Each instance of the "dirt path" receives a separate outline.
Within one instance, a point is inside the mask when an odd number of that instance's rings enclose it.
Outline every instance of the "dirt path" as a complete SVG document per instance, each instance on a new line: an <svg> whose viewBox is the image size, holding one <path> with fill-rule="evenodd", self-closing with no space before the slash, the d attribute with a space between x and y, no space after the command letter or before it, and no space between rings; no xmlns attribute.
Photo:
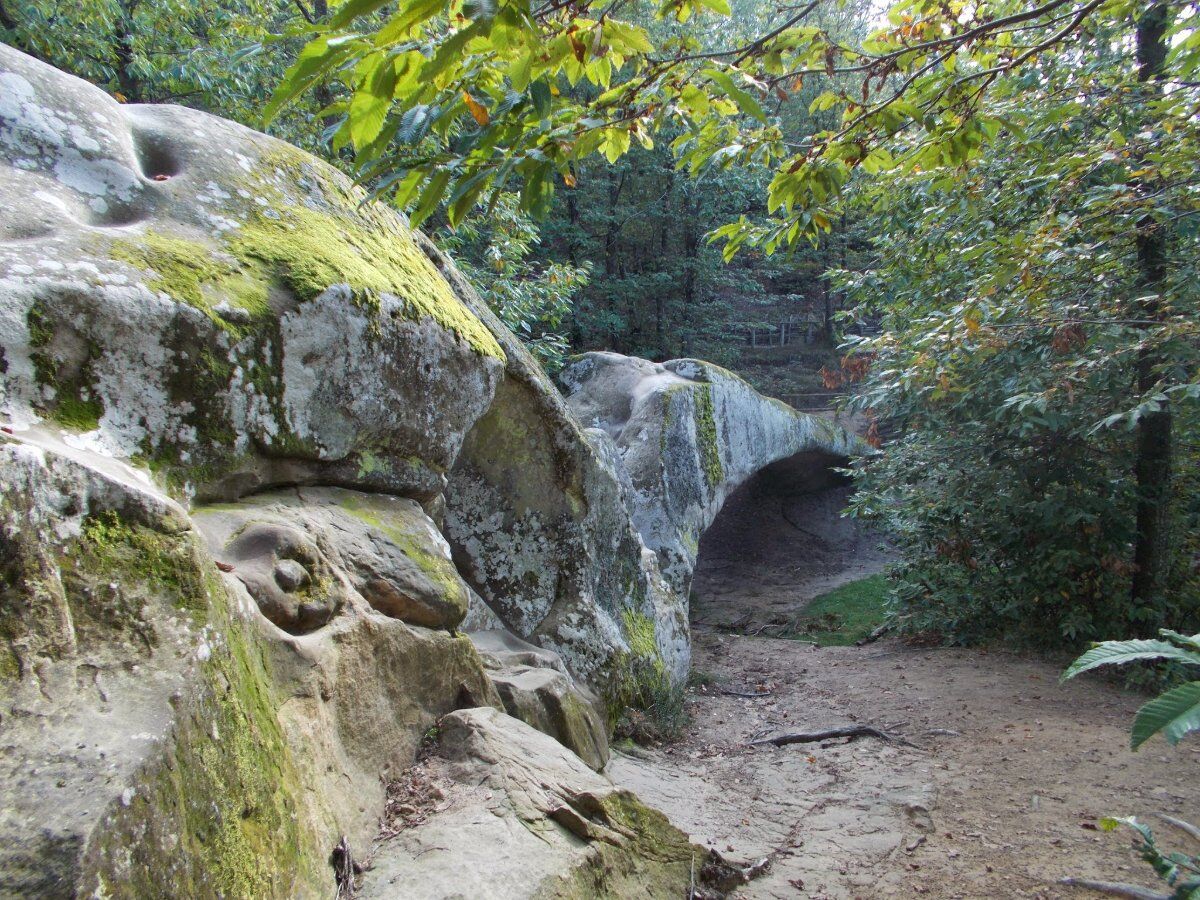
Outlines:
<svg viewBox="0 0 1200 900"><path fill-rule="evenodd" d="M853 564L839 571L837 540L799 542L772 518L771 508L834 509L835 496L779 499L750 493L752 502L719 520L704 542L694 604L695 624L694 669L710 683L693 690L689 701L693 722L683 742L662 750L617 754L607 771L704 843L741 862L772 856L770 871L737 894L747 898L881 898L919 895L935 898L1080 898L1098 895L1056 884L1065 875L1156 886L1125 832L1104 833L1096 825L1103 815L1134 815L1151 822L1156 811L1200 821L1200 743L1186 742L1173 750L1158 738L1134 755L1127 748L1129 722L1142 698L1096 682L1057 683L1061 665L992 652L915 648L892 640L861 648L814 648L808 644L730 633L730 625L753 632L764 622L793 616L827 584L877 571L881 560L854 558L864 539L851 534L842 544ZM917 745L911 748L868 739L775 747L746 745L753 738L858 722L885 727ZM1179 847L1179 836L1157 822L1159 835ZM726 691L769 692L763 699L732 696ZM809 558L796 563L798 545Z"/></svg>
<svg viewBox="0 0 1200 900"><path fill-rule="evenodd" d="M1159 740L1135 754L1127 749L1128 723L1140 699L1096 682L1058 685L1056 666L997 653L914 649L892 641L865 648L813 648L793 642L698 631L696 635L695 666L718 681L695 691L691 703L693 723L684 742L666 750L616 757L609 774L664 811L697 840L741 861L776 853L771 872L741 891L739 897L895 897L916 894L937 898L1086 897L1092 894L1055 885L1063 875L1154 884L1123 834L1095 830L1101 816L1162 813L1200 819L1200 748L1185 743L1173 750ZM918 745L914 749L867 739L785 747L746 747L744 742L760 735L822 728L851 722L888 726ZM771 690L763 700L726 696L721 690Z"/></svg>

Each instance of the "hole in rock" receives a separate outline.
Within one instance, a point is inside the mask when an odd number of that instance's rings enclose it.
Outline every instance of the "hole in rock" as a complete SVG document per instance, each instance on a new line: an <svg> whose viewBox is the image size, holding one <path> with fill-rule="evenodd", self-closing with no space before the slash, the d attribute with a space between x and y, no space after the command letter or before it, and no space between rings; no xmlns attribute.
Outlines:
<svg viewBox="0 0 1200 900"><path fill-rule="evenodd" d="M844 584L881 572L890 557L878 534L858 522L841 516L854 490L849 479L833 470L846 460L818 452L798 454L765 467L741 485L728 499L701 539L692 585L690 611L693 624L771 637L796 636L798 619L811 600Z"/></svg>
<svg viewBox="0 0 1200 900"><path fill-rule="evenodd" d="M133 134L135 151L143 176L154 181L164 181L178 175L183 169L177 152L170 137L164 133L154 130L135 128Z"/></svg>

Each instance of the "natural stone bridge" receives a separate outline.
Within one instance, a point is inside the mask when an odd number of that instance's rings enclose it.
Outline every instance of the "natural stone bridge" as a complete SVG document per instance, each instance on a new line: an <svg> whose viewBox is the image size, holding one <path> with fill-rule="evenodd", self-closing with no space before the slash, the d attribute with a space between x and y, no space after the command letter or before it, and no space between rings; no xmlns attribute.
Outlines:
<svg viewBox="0 0 1200 900"><path fill-rule="evenodd" d="M479 784L492 784L494 819L519 821L489 871L397 846L382 873L440 872L466 894L567 896L586 890L620 896L623 883L686 886L692 861L708 859L660 817L585 768L605 765L607 715L641 672L681 679L688 668L687 589L699 537L735 486L772 461L811 452L820 466L859 449L846 432L760 396L730 373L690 359L659 365L609 354L584 355L562 374L566 400L441 253L328 165L276 140L191 109L121 105L100 91L0 45L0 566L0 771L9 792L0 828L0 894L156 896L167 883L181 897L286 897L327 895L334 846L370 847L390 782L412 764L423 734L448 712L441 758L466 810ZM463 858L497 835L474 835L470 816L449 829Z"/></svg>

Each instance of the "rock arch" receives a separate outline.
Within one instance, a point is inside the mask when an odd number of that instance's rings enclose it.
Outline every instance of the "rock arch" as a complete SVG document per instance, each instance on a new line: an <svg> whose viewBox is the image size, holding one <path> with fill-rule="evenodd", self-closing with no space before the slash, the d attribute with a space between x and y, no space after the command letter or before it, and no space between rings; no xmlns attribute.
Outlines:
<svg viewBox="0 0 1200 900"><path fill-rule="evenodd" d="M824 470L868 449L863 441L829 420L799 412L777 400L762 396L740 377L716 365L692 359L673 360L659 364L610 352L593 352L578 357L559 376L571 408L584 424L602 432L613 448L632 490L628 491L631 517L646 546L657 554L661 570L673 592L686 601L702 535L720 511L726 500L753 475L785 459Z"/></svg>

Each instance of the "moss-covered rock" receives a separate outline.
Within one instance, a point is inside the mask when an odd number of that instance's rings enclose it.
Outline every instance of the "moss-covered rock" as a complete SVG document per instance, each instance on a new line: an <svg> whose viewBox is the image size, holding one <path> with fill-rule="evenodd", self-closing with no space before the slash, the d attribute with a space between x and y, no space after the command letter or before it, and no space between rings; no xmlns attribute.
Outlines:
<svg viewBox="0 0 1200 900"><path fill-rule="evenodd" d="M289 498L284 520L305 529L344 600L317 629L295 638L263 618L238 567L211 557L207 545L226 548L229 528L271 520L271 497L196 514L209 536L201 540L181 508L127 465L45 438L0 436L0 628L4 665L0 673L0 713L6 725L0 772L6 783L6 816L0 824L0 895L154 897L169 883L172 893L197 898L325 897L334 885L327 857L344 835L361 848L372 838L383 800L381 778L412 764L425 730L458 705L501 704L477 654L467 639L408 625L377 612L357 589L363 553L397 555L379 577L419 573L395 568L404 551L387 536L392 531L448 565L449 549L415 502L327 489ZM346 507L368 512L380 524L368 525ZM427 580L425 589L438 596L448 590ZM442 605L456 610L457 594Z"/></svg>
<svg viewBox="0 0 1200 900"><path fill-rule="evenodd" d="M178 495L229 499L274 483L337 483L432 500L440 492L466 432L487 407L504 363L504 353L488 328L457 296L419 248L401 215L374 203L334 168L278 141L197 111L168 107L123 107L101 92L6 47L0 47L6 113L0 117L0 201L9 212L3 235L41 235L40 240L0 241L0 417L16 430L44 420L78 435L78 443L143 464Z"/></svg>

